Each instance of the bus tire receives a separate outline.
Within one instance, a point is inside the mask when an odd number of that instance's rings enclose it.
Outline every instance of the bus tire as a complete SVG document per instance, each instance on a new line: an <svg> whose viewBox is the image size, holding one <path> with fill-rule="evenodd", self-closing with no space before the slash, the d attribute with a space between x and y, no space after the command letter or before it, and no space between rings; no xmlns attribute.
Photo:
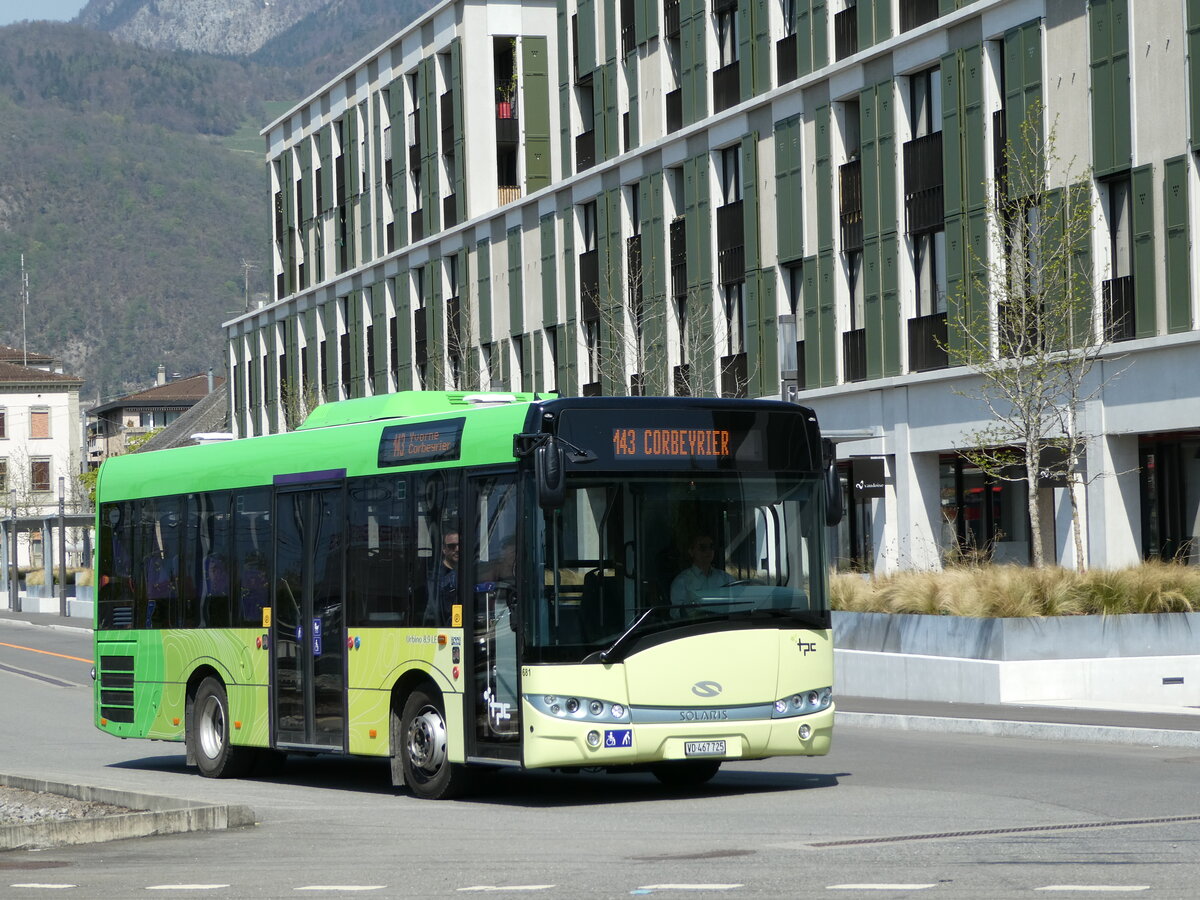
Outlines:
<svg viewBox="0 0 1200 900"><path fill-rule="evenodd" d="M470 774L465 765L450 762L448 756L448 732L442 699L434 691L424 688L417 688L407 698L401 716L400 743L399 750L404 782L417 798L438 800L459 797L468 787Z"/></svg>
<svg viewBox="0 0 1200 900"><path fill-rule="evenodd" d="M690 760L662 763L651 766L651 772L660 783L672 789L684 789L697 787L710 781L719 771L721 764L720 760Z"/></svg>
<svg viewBox="0 0 1200 900"><path fill-rule="evenodd" d="M200 684L190 708L190 715L187 724L189 740L195 752L195 759L201 774L206 777L215 778L239 777L248 773L255 760L252 748L235 747L231 744L229 731L230 725L228 698L225 688L219 680L210 677L204 679Z"/></svg>

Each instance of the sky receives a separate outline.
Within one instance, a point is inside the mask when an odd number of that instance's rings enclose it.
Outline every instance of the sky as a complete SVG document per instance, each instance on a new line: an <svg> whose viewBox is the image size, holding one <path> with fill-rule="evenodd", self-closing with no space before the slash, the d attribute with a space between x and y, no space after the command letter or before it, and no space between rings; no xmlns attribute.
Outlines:
<svg viewBox="0 0 1200 900"><path fill-rule="evenodd" d="M69 20L75 17L86 4L86 0L0 0L0 25L10 24L15 21L52 19L57 20Z"/></svg>

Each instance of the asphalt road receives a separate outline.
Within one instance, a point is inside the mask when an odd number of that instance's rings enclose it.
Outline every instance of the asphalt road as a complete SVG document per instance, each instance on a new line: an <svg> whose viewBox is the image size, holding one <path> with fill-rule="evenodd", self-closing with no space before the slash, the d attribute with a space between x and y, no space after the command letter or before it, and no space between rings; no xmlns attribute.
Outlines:
<svg viewBox="0 0 1200 900"><path fill-rule="evenodd" d="M688 896L1029 898L1137 893L1157 897L1195 897L1200 879L1200 750L1066 743L841 727L829 757L728 764L708 787L689 794L669 795L649 776L511 774L494 779L469 801L427 804L391 790L384 762L329 758L295 759L278 779L206 781L184 766L180 745L115 740L91 728L89 634L7 626L0 629L0 771L208 801L248 803L260 822L252 829L148 838L44 851L0 853L0 897L42 897L48 892L102 898L172 894L271 897L338 896L366 891L376 896L459 897L482 893L568 897Z"/></svg>

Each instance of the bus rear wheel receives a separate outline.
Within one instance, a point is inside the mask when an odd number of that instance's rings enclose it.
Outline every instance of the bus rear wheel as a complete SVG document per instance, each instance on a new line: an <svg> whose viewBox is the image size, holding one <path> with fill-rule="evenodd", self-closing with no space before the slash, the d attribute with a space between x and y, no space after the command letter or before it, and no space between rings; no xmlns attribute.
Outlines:
<svg viewBox="0 0 1200 900"><path fill-rule="evenodd" d="M656 764L651 767L652 774L665 786L675 789L685 789L699 786L711 780L719 771L721 764L720 760L691 760Z"/></svg>
<svg viewBox="0 0 1200 900"><path fill-rule="evenodd" d="M433 692L420 687L409 695L404 705L401 721L399 753L405 782L414 795L423 799L451 799L461 795L469 786L470 773L464 765L450 762L448 756L448 732L442 700Z"/></svg>
<svg viewBox="0 0 1200 900"><path fill-rule="evenodd" d="M219 680L209 677L201 682L190 708L187 725L188 739L194 751L196 761L201 774L206 777L219 778L239 777L247 774L255 761L255 757L251 748L234 747L230 742L229 725L229 708L226 690Z"/></svg>

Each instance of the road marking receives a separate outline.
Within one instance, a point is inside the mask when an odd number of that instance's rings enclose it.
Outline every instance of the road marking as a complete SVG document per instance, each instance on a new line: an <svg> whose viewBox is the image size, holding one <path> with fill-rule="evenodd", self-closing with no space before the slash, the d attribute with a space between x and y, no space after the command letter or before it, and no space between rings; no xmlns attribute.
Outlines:
<svg viewBox="0 0 1200 900"><path fill-rule="evenodd" d="M164 884L158 885L147 886L145 890L167 890L194 891L220 889L230 887L230 884Z"/></svg>
<svg viewBox="0 0 1200 900"><path fill-rule="evenodd" d="M56 890L63 889L73 889L79 886L75 884L57 883L16 883L9 886L13 888L38 889Z"/></svg>
<svg viewBox="0 0 1200 900"><path fill-rule="evenodd" d="M93 660L73 656L24 646L0 642L0 646L61 658L91 664Z"/></svg>
<svg viewBox="0 0 1200 900"><path fill-rule="evenodd" d="M1034 889L1040 891L1071 892L1105 892L1109 893L1128 892L1141 892L1149 890L1150 886L1144 885L1050 885Z"/></svg>
<svg viewBox="0 0 1200 900"><path fill-rule="evenodd" d="M293 888L297 891L319 891L342 892L352 892L375 891L385 889L387 885L311 885Z"/></svg>
<svg viewBox="0 0 1200 900"><path fill-rule="evenodd" d="M728 891L744 887L744 884L734 883L721 884L717 883L707 884L669 883L640 886L637 891L663 891L667 890L682 891Z"/></svg>
<svg viewBox="0 0 1200 900"><path fill-rule="evenodd" d="M883 883L876 884L864 883L862 884L846 884L828 885L827 890L867 890L890 891L919 890L929 889L937 886L936 883L915 884Z"/></svg>
<svg viewBox="0 0 1200 900"><path fill-rule="evenodd" d="M509 886L481 885L457 888L458 892L527 892L547 890L557 886L552 884L545 885L513 885Z"/></svg>

